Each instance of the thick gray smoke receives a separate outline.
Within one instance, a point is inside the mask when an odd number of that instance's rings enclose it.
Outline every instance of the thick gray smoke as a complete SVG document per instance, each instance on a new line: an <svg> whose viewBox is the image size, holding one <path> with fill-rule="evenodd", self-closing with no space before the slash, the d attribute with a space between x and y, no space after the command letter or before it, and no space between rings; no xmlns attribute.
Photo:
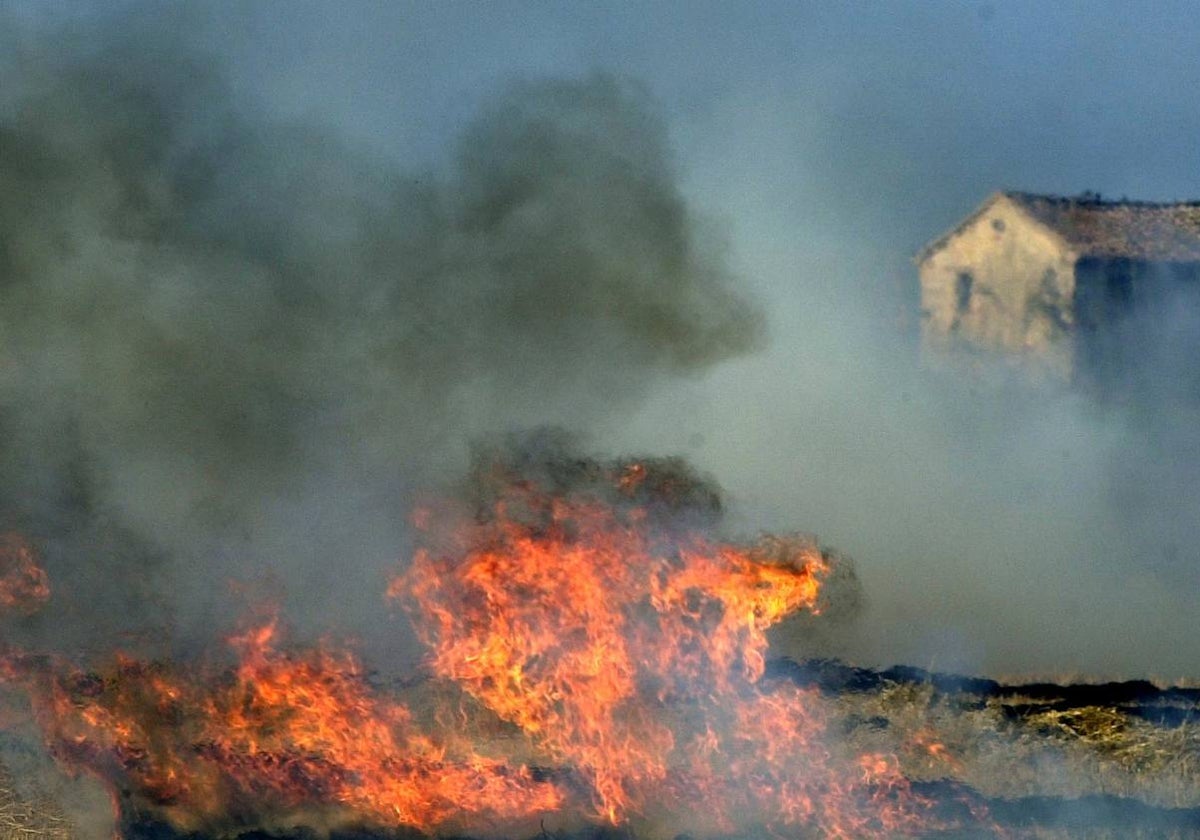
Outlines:
<svg viewBox="0 0 1200 840"><path fill-rule="evenodd" d="M402 554L406 493L461 471L467 439L480 432L555 420L579 428L636 400L660 377L695 372L757 346L763 319L735 289L722 255L698 240L654 103L638 86L606 76L515 84L501 90L464 132L448 172L407 171L383 164L319 127L269 122L236 97L216 66L172 31L137 25L25 39L0 96L0 515L47 545L47 562L64 605L85 600L74 622L48 617L56 634L74 626L82 639L118 616L171 616L187 639L189 626L207 627L230 577L255 579L258 595L281 588L303 620L379 613L383 569Z"/></svg>
<svg viewBox="0 0 1200 840"><path fill-rule="evenodd" d="M747 531L804 529L855 557L869 605L858 630L827 651L857 659L992 673L1190 676L1200 655L1193 626L1200 564L1200 443L1195 404L1178 398L1178 372L1191 369L1194 301L1173 302L1130 324L1130 336L1163 335L1135 376L1139 397L1106 401L1072 391L925 373L917 366L914 252L1000 187L1069 192L1097 186L1152 200L1188 195L1191 113L1173 93L1102 143L1070 80L1083 67L1159 90L1183 90L1134 54L1094 67L1070 51L992 52L972 13L957 29L923 28L911 41L882 36L864 52L858 25L892 33L894 10L819 13L823 26L793 27L802 51L753 53L716 37L705 49L658 50L662 21L629 43L666 63L624 61L612 35L594 51L598 65L633 66L667 96L673 140L686 167L674 168L658 111L637 86L607 78L499 87L436 169L387 165L317 126L271 123L231 83L337 114L376 112L381 81L348 89L345 110L330 95L372 67L412 72L402 95L429 90L402 118L364 120L377 127L428 119L430 143L457 122L428 104L476 90L490 68L524 67L511 44L454 30L457 12L425 22L382 15L317 38L319 69L302 73L293 41L325 24L312 8L289 24L265 5L243 33L223 16L214 38L237 69L230 84L164 11L40 37L4 28L0 205L3 514L48 545L61 608L89 596L72 628L106 615L152 615L203 627L230 578L255 578L252 597L286 588L295 613L321 626L325 613L375 624L385 568L405 553L404 500L412 488L464 472L469 438L547 422L593 430L589 448L684 455L723 483L731 522ZM982 85L989 105L964 110L939 82L1002 66L1019 72L1022 84ZM696 226L695 205L728 219L730 253L714 253ZM762 322L732 290L726 264L770 314L771 347L753 355ZM449 81L451 32L484 51L469 73ZM368 28L382 19L424 50L412 56ZM1149 100L1131 90L1104 100L1112 114ZM573 70L589 52L555 52L557 66ZM379 62L346 54L353 35ZM498 35L522 27L496 15ZM733 30L760 32L749 17Z"/></svg>

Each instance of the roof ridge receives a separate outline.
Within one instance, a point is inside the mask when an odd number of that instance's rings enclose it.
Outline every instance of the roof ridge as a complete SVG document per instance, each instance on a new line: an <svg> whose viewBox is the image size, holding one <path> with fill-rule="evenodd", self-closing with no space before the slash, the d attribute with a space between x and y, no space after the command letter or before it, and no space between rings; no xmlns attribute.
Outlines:
<svg viewBox="0 0 1200 840"><path fill-rule="evenodd" d="M1200 200L1194 200L1159 202L1131 199L1124 197L1117 199L1105 198L1099 192L1086 191L1074 196L1043 193L1035 193L1017 190L1002 190L1001 193L1007 197L1019 201L1042 201L1086 207L1126 207L1159 208L1200 207Z"/></svg>
<svg viewBox="0 0 1200 840"><path fill-rule="evenodd" d="M930 242L913 259L919 265L954 237L973 224L999 200L1005 200L1040 226L1057 237L1079 257L1119 258L1169 262L1200 262L1200 200L1174 203L1103 199L1098 193L1087 192L1077 196L1062 196L1001 189L991 194L985 201L955 227Z"/></svg>

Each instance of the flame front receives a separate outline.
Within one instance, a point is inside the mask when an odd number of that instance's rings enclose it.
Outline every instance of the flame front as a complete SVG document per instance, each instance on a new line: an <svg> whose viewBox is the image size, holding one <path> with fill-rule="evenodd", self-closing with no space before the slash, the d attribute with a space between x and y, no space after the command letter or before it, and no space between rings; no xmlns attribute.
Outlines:
<svg viewBox="0 0 1200 840"><path fill-rule="evenodd" d="M415 625L431 649L434 672L459 684L500 717L516 725L558 761L575 769L588 784L594 815L615 825L638 819L686 824L702 809L712 830L726 832L748 824L811 824L830 836L881 836L923 821L924 803L910 793L890 758L838 756L826 737L824 705L817 692L788 687L761 688L768 628L797 611L816 609L828 561L808 538L766 538L746 548L715 542L698 532L665 527L644 504L614 502L593 494L543 494L534 483L517 482L503 490L490 511L472 521L439 522L427 512L422 517L431 544L419 551L409 571L394 582L390 593L412 605ZM613 476L615 487L625 497L639 473L626 470Z"/></svg>
<svg viewBox="0 0 1200 840"><path fill-rule="evenodd" d="M764 679L768 629L792 614L818 611L837 562L807 537L766 537L746 547L719 541L695 514L695 490L639 464L590 471L583 487L554 489L501 472L488 500L470 515L449 507L424 509L413 517L424 543L387 592L410 608L415 629L427 645L437 705L415 707L372 685L356 657L327 643L307 650L282 647L275 618L231 638L232 665L215 660L181 667L120 656L102 673L79 670L60 657L8 653L0 659L4 679L29 691L50 749L67 766L103 779L125 811L147 809L180 830L232 833L244 826L408 828L437 832L528 834L547 815L567 827L588 821L701 835L796 827L828 837L883 837L940 827L929 802L914 794L893 755L852 753L831 731L837 708L817 690ZM18 542L10 542L0 580L20 605L44 598L45 576Z"/></svg>
<svg viewBox="0 0 1200 840"><path fill-rule="evenodd" d="M186 675L122 657L112 672L103 675L75 672L60 666L44 673L24 666L49 743L60 758L154 804L176 827L215 830L234 824L276 819L291 823L301 813L325 823L347 822L377 826L406 826L429 830L471 817L483 825L554 811L563 797L553 785L535 780L528 770L466 752L454 754L414 726L409 710L370 689L354 656L320 648L289 656L275 650L276 626L269 622L231 640L240 660L233 673L218 668Z"/></svg>

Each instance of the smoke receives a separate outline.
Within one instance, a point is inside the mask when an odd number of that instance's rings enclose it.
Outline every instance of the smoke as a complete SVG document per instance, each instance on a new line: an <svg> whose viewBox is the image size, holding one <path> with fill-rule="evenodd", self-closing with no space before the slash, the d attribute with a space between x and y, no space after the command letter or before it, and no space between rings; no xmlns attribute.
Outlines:
<svg viewBox="0 0 1200 840"><path fill-rule="evenodd" d="M231 577L258 578L255 592L286 589L295 611L319 626L335 616L373 632L385 568L406 552L403 512L412 489L465 470L468 439L507 428L554 423L590 431L589 445L611 452L683 453L726 488L727 521L746 531L806 529L855 557L869 606L858 628L823 649L862 661L1003 673L1188 677L1200 652L1189 624L1197 565L1194 411L1159 387L1124 402L996 377L985 381L924 372L916 365L914 251L999 186L1065 192L1097 187L1154 200L1188 190L1169 150L1192 150L1175 95L1151 100L1136 85L1113 94L1107 110L1121 114L1133 98L1146 118L1100 143L1071 84L1073 55L1051 50L1052 68L1020 51L989 52L993 30L928 13L908 41L879 36L865 56L858 31L891 32L896 12L819 14L787 61L740 51L735 74L690 102L690 87L669 99L670 123L643 88L612 76L498 86L438 168L395 166L316 125L273 122L190 41L187 22L141 13L68 31L8 33L0 142L0 328L3 512L45 545L52 578L92 601L54 634L110 616L172 616L184 639L206 629ZM725 48L718 38L637 68L670 92L672 66L707 80L706 57ZM1175 126L1163 156L1144 162L1142 130ZM1105 74L1151 73L1125 42ZM697 206L729 218L727 236L708 238L697 224ZM977 109L952 92L969 82L992 98ZM1155 363L1136 375L1147 384L1187 365ZM1183 362L1190 341L1174 339L1153 352ZM764 323L746 299L764 301L773 342L763 351ZM1170 330L1189 330L1183 307L1167 306ZM988 86L998 67L1023 82ZM751 21L731 34L753 44ZM624 66L597 46L598 63Z"/></svg>
<svg viewBox="0 0 1200 840"><path fill-rule="evenodd" d="M821 652L873 665L904 664L1007 678L1035 674L1060 679L1151 677L1168 681L1193 678L1200 649L1190 626L1200 565L1195 390L1186 384L1197 334L1186 291L1165 306L1151 306L1130 325L1126 364L1136 387L1104 392L1028 381L1003 360L983 371L921 369L914 332L897 326L878 298L886 298L884 277L894 261L914 289L917 275L898 246L892 221L822 240L812 205L796 218L792 244L778 246L779 219L739 215L737 264L766 288L776 342L766 353L715 372L706 387L672 386L614 434L628 446L652 451L684 446L699 467L722 477L733 519L748 529L774 529L796 522L855 558L868 605L854 632L839 634L817 650L806 640L779 638L773 650L801 657ZM736 172L716 175L706 188L741 201ZM927 236L950 225L930 218ZM686 405L684 422L667 424Z"/></svg>
<svg viewBox="0 0 1200 840"><path fill-rule="evenodd" d="M646 53L687 62L689 83L715 68L735 81L696 97L712 111L664 114L646 88L614 74L494 85L441 166L398 165L311 120L280 122L193 42L191 11L136 12L38 30L0 14L0 502L0 526L27 534L42 550L54 592L45 611L9 622L5 637L72 650L207 645L216 624L250 600L276 599L301 636L335 628L383 641L402 658L416 646L380 614L386 577L410 546L404 517L414 492L463 474L479 457L466 442L510 428L555 423L585 431L600 451L685 452L702 474L720 476L726 530L810 530L854 557L866 604L856 626L821 634L799 625L780 629L771 653L840 655L864 664L907 663L943 670L1026 675L1195 677L1200 453L1194 404L1175 373L1192 373L1194 301L1171 300L1140 315L1129 336L1164 335L1129 372L1135 388L1118 401L997 376L981 380L919 370L912 330L916 279L908 256L998 186L1068 192L1099 186L1151 199L1188 189L1169 154L1191 161L1195 126L1177 78L1146 85L1144 56L1106 49L1088 51L1120 85L1075 87L1077 50L1010 48L1021 38L916 23L898 39L895 8L825 19L776 41L739 25L696 47L674 27L645 24ZM729 237L708 237L696 207L731 217ZM1096 113L1140 114L1109 134L1096 125Z"/></svg>
<svg viewBox="0 0 1200 840"><path fill-rule="evenodd" d="M87 602L65 623L60 612L41 631L93 640L97 629L171 617L183 641L209 630L229 578L251 579L319 628L329 615L353 624L378 612L383 570L404 551L404 511L410 490L462 470L466 440L480 432L551 420L580 428L632 404L665 377L694 374L761 344L763 318L736 288L722 253L701 241L679 186L664 124L646 90L607 75L503 85L464 131L446 171L409 171L382 162L318 125L274 123L236 95L215 61L188 44L181 13L78 24L73 30L23 31L0 102L0 513L42 543L63 603Z"/></svg>

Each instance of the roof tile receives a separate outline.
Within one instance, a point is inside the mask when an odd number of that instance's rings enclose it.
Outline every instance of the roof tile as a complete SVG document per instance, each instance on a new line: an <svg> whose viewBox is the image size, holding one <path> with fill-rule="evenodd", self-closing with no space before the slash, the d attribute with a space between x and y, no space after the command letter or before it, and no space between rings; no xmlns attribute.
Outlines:
<svg viewBox="0 0 1200 840"><path fill-rule="evenodd" d="M1006 196L1020 206L1036 219L1058 233L1083 257L1171 262L1200 261L1200 202L1162 204L1126 201L1108 201L1089 195L1074 198L1005 191Z"/></svg>

